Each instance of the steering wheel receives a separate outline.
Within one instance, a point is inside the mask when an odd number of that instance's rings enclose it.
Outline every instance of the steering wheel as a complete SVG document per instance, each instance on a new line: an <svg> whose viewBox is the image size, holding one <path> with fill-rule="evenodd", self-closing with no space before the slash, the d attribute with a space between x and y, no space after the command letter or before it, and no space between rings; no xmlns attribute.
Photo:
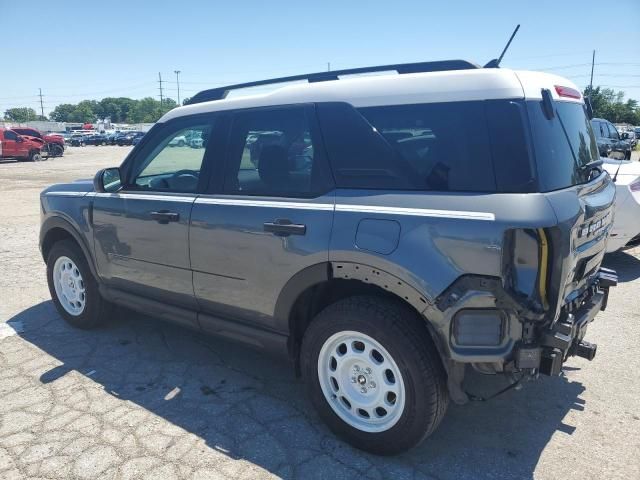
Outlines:
<svg viewBox="0 0 640 480"><path fill-rule="evenodd" d="M187 169L182 169L173 173L171 179L174 179L183 176L192 176L196 178L196 179L199 178L199 171L195 170Z"/></svg>

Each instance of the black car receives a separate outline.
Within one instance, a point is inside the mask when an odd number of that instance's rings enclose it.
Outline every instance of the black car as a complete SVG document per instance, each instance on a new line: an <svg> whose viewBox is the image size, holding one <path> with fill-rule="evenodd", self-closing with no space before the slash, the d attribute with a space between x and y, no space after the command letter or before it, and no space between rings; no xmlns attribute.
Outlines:
<svg viewBox="0 0 640 480"><path fill-rule="evenodd" d="M86 144L86 140L87 136L81 134L71 135L70 142L71 146L83 146Z"/></svg>
<svg viewBox="0 0 640 480"><path fill-rule="evenodd" d="M107 135L107 143L110 145L116 145L117 143L117 138L124 134L121 132L115 132Z"/></svg>
<svg viewBox="0 0 640 480"><path fill-rule="evenodd" d="M134 132L128 132L125 134L118 137L117 137L116 141L117 145L121 146L128 145L133 145L133 140L136 138L144 136L144 132L136 131Z"/></svg>
<svg viewBox="0 0 640 480"><path fill-rule="evenodd" d="M86 137L84 140L84 144L87 145L96 145L94 146L103 145L107 145L108 143L108 138L106 135L100 134L94 134L96 135L91 135Z"/></svg>
<svg viewBox="0 0 640 480"><path fill-rule="evenodd" d="M629 142L622 140L615 126L610 122L604 119L598 118L593 118L591 122L596 138L600 156L609 158L624 159L626 160L631 158L631 146Z"/></svg>

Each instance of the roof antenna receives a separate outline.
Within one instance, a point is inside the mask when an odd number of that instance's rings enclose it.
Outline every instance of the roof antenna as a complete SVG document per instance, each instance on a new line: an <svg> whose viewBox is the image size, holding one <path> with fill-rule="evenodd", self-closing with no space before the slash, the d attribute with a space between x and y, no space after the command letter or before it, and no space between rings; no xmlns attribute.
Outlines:
<svg viewBox="0 0 640 480"><path fill-rule="evenodd" d="M512 34L510 38L502 52L499 58L491 60L485 66L484 64L484 68L499 68L499 66L503 58L513 39L518 31L520 27L520 24L518 24Z"/></svg>

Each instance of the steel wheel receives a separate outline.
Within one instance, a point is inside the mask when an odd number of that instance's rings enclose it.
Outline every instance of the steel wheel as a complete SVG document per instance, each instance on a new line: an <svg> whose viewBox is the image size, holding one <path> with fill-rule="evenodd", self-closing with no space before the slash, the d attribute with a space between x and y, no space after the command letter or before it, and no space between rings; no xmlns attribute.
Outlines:
<svg viewBox="0 0 640 480"><path fill-rule="evenodd" d="M364 432L383 432L394 426L402 415L405 403L405 392L403 378L395 361L383 346L374 339L365 334L353 331L343 331L332 335L322 346L318 359L318 376L321 388L328 403L336 414L349 425Z"/></svg>
<svg viewBox="0 0 640 480"><path fill-rule="evenodd" d="M81 315L85 308L86 302L86 291L85 284L79 269L71 259L65 256L60 256L56 261L53 268L53 277L55 292L60 303L67 313L74 316Z"/></svg>

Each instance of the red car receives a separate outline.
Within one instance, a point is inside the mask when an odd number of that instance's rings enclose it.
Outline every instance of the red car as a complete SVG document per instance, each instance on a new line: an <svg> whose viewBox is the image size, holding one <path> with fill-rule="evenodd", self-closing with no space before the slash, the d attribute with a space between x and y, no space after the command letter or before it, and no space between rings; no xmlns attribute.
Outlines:
<svg viewBox="0 0 640 480"><path fill-rule="evenodd" d="M21 135L43 140L45 144L44 150L48 155L53 157L62 156L65 148L64 137L57 135L47 135L34 128L22 127L16 127L11 129Z"/></svg>
<svg viewBox="0 0 640 480"><path fill-rule="evenodd" d="M0 159L14 158L20 161L37 161L41 160L41 153L45 145L44 140L38 138L27 136L23 136L11 129L0 128Z"/></svg>

